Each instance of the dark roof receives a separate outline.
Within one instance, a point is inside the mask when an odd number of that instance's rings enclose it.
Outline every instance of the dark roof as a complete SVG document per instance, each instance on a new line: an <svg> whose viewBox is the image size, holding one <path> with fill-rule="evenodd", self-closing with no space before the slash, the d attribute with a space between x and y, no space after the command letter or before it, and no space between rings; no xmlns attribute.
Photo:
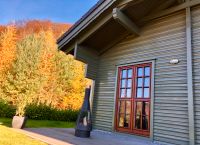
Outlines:
<svg viewBox="0 0 200 145"><path fill-rule="evenodd" d="M88 9L90 10L86 12L73 26L60 37L57 41L58 44L61 40L62 42L62 38L63 40L65 36L66 36L70 33L83 21L95 10L105 1L107 0L100 0L90 9Z"/></svg>

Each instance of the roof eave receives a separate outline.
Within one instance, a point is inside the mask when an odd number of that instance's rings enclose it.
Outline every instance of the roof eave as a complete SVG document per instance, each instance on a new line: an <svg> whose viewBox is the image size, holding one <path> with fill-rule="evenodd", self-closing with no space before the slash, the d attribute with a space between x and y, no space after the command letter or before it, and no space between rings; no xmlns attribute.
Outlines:
<svg viewBox="0 0 200 145"><path fill-rule="evenodd" d="M90 9L83 17L79 20L65 33L57 40L58 47L61 51L65 45L69 43L76 37L77 37L80 32L87 27L95 20L97 19L99 15L100 15L115 2L118 0L100 0L97 4ZM67 51L69 51L73 48L68 48L71 49Z"/></svg>

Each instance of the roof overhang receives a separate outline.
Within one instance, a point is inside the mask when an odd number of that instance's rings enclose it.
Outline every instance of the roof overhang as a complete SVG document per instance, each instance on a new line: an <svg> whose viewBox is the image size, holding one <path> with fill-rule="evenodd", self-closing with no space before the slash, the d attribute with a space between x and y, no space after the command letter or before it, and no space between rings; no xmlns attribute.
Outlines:
<svg viewBox="0 0 200 145"><path fill-rule="evenodd" d="M63 50L64 45L68 43L73 39L84 29L88 26L100 15L108 8L114 3L117 1L115 0L101 0L94 6L79 20L65 33L57 40L57 42L59 49Z"/></svg>
<svg viewBox="0 0 200 145"><path fill-rule="evenodd" d="M128 35L132 35L139 36L140 34L140 28L144 25L150 21L155 19L172 13L195 5L200 4L200 0L185 1L183 0L150 0L152 1L146 0L101 0L93 7L77 22L65 33L57 41L59 49L68 53L72 51L75 47L75 44L81 44L87 45L92 48L96 48L101 54L103 52L120 40ZM108 43L110 45L103 45ZM98 50L101 48L103 50ZM113 40L111 43L111 39Z"/></svg>
<svg viewBox="0 0 200 145"><path fill-rule="evenodd" d="M87 38L94 32L111 19L113 18L112 12L104 17L102 22L98 24L98 26L94 29L89 31L91 32L85 37L83 37L79 39L77 37L84 29L90 26L92 22L93 22L98 18L108 9L113 6L117 6L119 9L123 9L124 8L129 4L136 4L144 0L122 0L124 1L118 0L99 0L97 4L92 7L83 17L79 20L65 33L57 40L58 48L61 50L65 51L66 53L70 52L73 48L68 45L68 44L74 43L80 43L84 41ZM119 11L120 10L116 11L119 12ZM120 13L115 13L118 14Z"/></svg>

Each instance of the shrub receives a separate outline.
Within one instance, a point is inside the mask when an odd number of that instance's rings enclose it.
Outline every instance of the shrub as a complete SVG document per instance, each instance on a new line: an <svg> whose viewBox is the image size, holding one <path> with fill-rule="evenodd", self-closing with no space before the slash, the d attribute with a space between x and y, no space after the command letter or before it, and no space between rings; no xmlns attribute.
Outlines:
<svg viewBox="0 0 200 145"><path fill-rule="evenodd" d="M26 116L31 119L38 120L46 120L63 121L76 121L77 117L79 113L79 111L75 110L59 110L43 104L38 105L34 104L30 104L32 105L27 106L26 111Z"/></svg>
<svg viewBox="0 0 200 145"><path fill-rule="evenodd" d="M26 115L29 119L38 120L45 120L62 121L73 122L77 119L79 112L78 110L59 110L43 104L38 105L34 104L33 104L26 106ZM16 109L14 106L10 105L9 104L5 102L0 100L0 117L12 118L15 115Z"/></svg>
<svg viewBox="0 0 200 145"><path fill-rule="evenodd" d="M16 110L16 108L10 105L5 102L0 100L0 117L12 118L15 114Z"/></svg>

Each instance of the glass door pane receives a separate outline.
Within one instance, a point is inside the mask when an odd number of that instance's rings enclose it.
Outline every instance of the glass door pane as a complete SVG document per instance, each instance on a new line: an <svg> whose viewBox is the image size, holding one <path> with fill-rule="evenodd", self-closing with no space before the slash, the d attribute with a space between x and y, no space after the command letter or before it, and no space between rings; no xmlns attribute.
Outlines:
<svg viewBox="0 0 200 145"><path fill-rule="evenodd" d="M136 106L135 109L136 107L135 122L135 128L138 129L148 130L149 128L149 108L150 110L149 102L146 102L142 101L140 102L136 102Z"/></svg>
<svg viewBox="0 0 200 145"><path fill-rule="evenodd" d="M131 101L120 101L119 104L120 104L119 107L119 112L118 116L119 114L119 119L118 126L120 127L129 128L130 126L130 122L131 108Z"/></svg>

